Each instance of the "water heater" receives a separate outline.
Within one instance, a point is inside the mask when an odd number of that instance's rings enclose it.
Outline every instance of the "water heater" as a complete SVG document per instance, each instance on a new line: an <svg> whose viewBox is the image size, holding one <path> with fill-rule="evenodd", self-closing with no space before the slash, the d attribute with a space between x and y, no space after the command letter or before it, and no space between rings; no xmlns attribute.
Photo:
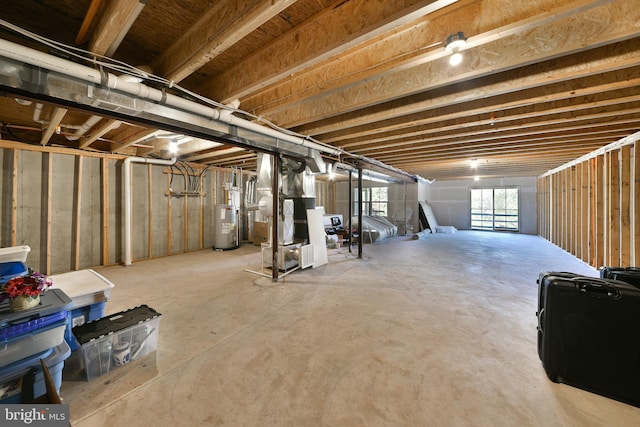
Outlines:
<svg viewBox="0 0 640 427"><path fill-rule="evenodd" d="M220 250L234 249L238 247L238 238L237 215L235 207L233 205L225 204L215 206L215 219L214 244L213 249Z"/></svg>

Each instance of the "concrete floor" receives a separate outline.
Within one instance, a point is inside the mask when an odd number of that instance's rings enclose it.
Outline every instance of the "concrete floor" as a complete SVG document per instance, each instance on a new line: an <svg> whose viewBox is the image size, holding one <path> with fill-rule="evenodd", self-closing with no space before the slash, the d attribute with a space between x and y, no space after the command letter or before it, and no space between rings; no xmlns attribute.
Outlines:
<svg viewBox="0 0 640 427"><path fill-rule="evenodd" d="M330 250L329 265L292 273L276 285L243 269L260 269L259 248L248 244L228 252L203 251L97 270L115 284L106 313L111 313L145 303L161 312L158 351L153 357L125 366L90 382L68 380L65 373L61 395L70 406L72 426L332 426L637 426L640 422L640 409L546 379L536 348L537 275L542 270L573 271L596 277L597 271L538 236L463 231L453 234L439 234L415 241L401 236L365 246L362 261L343 250Z"/></svg>

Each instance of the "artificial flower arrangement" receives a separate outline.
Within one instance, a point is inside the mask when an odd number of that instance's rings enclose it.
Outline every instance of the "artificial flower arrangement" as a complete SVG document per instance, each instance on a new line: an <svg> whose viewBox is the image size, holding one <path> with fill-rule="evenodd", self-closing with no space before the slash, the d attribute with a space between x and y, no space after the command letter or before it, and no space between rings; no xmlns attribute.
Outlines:
<svg viewBox="0 0 640 427"><path fill-rule="evenodd" d="M15 277L9 280L4 284L0 286L0 302L9 299L11 308L14 309L24 309L32 307L38 304L40 294L52 286L52 280L46 275L36 272L32 272L27 275ZM16 303L23 300L29 301L26 306L22 303Z"/></svg>

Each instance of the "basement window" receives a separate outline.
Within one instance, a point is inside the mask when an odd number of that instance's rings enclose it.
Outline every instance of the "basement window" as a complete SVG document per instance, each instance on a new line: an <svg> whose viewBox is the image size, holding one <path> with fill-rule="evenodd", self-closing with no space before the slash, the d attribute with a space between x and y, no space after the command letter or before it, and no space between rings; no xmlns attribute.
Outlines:
<svg viewBox="0 0 640 427"><path fill-rule="evenodd" d="M481 188L479 189L471 189L471 228L475 230L502 231L519 231L519 188Z"/></svg>
<svg viewBox="0 0 640 427"><path fill-rule="evenodd" d="M388 216L388 187L368 187L362 189L363 197L363 215L367 215ZM354 189L354 213L357 214L359 210L358 195L358 190Z"/></svg>

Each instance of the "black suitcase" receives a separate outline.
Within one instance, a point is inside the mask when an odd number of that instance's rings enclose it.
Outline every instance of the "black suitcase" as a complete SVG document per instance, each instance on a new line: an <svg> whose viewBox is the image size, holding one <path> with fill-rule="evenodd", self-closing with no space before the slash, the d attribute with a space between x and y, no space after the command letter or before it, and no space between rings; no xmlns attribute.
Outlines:
<svg viewBox="0 0 640 427"><path fill-rule="evenodd" d="M619 280L626 282L640 288L640 268L634 267L600 267L600 277L605 278Z"/></svg>
<svg viewBox="0 0 640 427"><path fill-rule="evenodd" d="M539 352L546 374L552 381L566 384L633 405L640 407L640 327L640 289L621 281L584 277L562 277L548 273L539 284L545 289L539 294L543 296L538 314Z"/></svg>
<svg viewBox="0 0 640 427"><path fill-rule="evenodd" d="M543 311L546 291L552 277L573 278L581 276L571 272L562 272L544 271L539 274L537 281L539 293L538 294L538 307L535 315L538 317L538 336L537 340L538 352L541 361L543 357L543 351L542 347L543 343L542 329L540 327L540 315Z"/></svg>

